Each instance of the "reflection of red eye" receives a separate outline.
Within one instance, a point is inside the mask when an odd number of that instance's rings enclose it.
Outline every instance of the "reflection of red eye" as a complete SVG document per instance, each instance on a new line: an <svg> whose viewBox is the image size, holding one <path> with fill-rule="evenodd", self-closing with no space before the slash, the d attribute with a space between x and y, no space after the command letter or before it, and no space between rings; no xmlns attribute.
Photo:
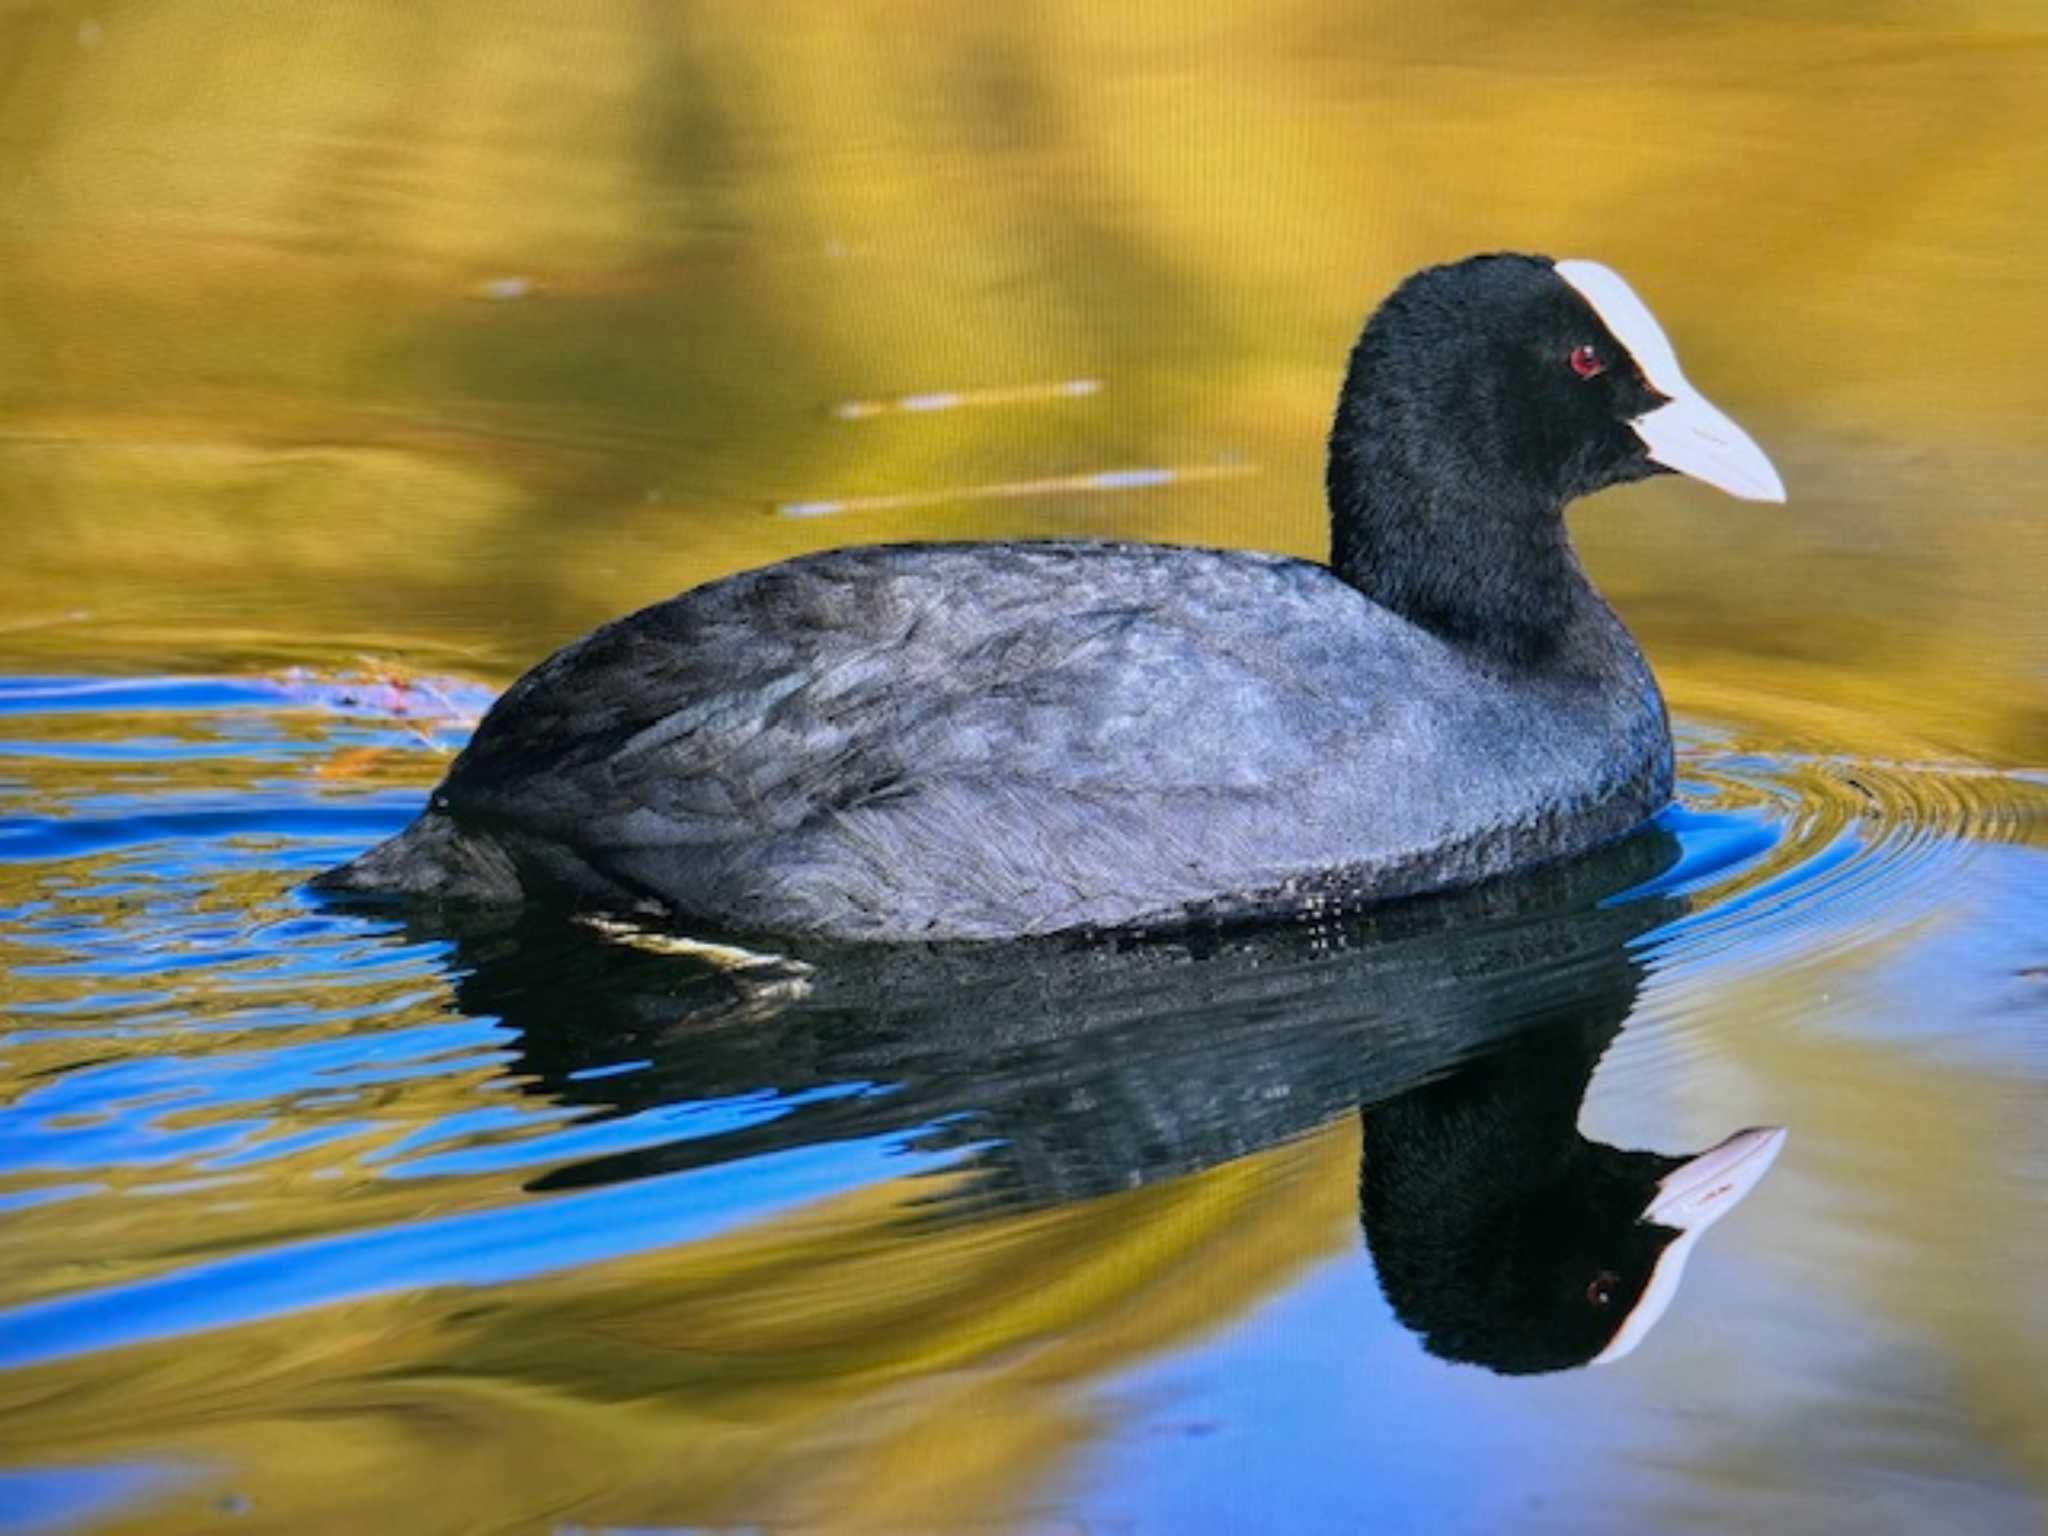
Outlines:
<svg viewBox="0 0 2048 1536"><path fill-rule="evenodd" d="M1589 1303L1597 1307L1604 1308L1610 1304L1619 1285L1619 1277L1611 1271L1601 1270L1587 1287L1586 1298Z"/></svg>
<svg viewBox="0 0 2048 1536"><path fill-rule="evenodd" d="M1569 354L1569 362L1574 372L1582 379L1590 379L1606 371L1606 364L1592 345L1580 345Z"/></svg>

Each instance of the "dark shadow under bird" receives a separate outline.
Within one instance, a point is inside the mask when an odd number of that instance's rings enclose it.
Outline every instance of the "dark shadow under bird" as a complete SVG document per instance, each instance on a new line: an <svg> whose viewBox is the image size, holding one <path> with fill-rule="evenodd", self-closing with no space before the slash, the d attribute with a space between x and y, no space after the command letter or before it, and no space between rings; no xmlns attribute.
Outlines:
<svg viewBox="0 0 2048 1536"><path fill-rule="evenodd" d="M570 1188L724 1164L784 1149L924 1126L927 1147L957 1146L963 1172L916 1220L967 1221L994 1210L1067 1204L1202 1170L1306 1134L1349 1112L1363 1116L1360 1219L1384 1289L1397 1315L1436 1353L1506 1371L1556 1369L1628 1352L1668 1304L1691 1242L1762 1175L1783 1133L1747 1132L1692 1160L1589 1143L1575 1125L1595 1065L1630 1013L1644 974L1635 941L1675 914L1676 902L1653 894L1613 899L1671 864L1675 841L1655 828L1591 857L1523 879L1326 923L1204 930L1120 941L904 946L814 944L767 956L650 928L591 929L513 918L458 927L448 964L462 1011L499 1017L519 1032L512 1072L525 1091L611 1119L696 1102L771 1095L785 1110L716 1136L690 1135L563 1165L537 1178L534 1188Z"/></svg>

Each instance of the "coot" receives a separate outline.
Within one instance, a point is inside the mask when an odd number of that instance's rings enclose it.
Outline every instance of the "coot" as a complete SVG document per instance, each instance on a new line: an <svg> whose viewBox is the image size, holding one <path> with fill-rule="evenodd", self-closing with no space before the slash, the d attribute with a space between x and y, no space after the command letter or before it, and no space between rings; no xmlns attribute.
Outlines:
<svg viewBox="0 0 2048 1536"><path fill-rule="evenodd" d="M882 940L995 938L1328 908L1459 886L1566 858L1619 837L1669 800L1673 756L1663 698L1632 636L1586 578L1562 521L1567 502L1604 487L1676 470L1748 499L1783 500L1780 480L1759 447L1687 382L1657 321L1621 278L1601 264L1501 253L1428 269L1406 280L1371 317L1352 353L1329 441L1330 564L1259 553L1119 542L904 544L827 551L725 578L608 624L543 661L498 699L418 820L397 837L314 881L324 891L450 904L544 902L675 915L732 931Z"/></svg>

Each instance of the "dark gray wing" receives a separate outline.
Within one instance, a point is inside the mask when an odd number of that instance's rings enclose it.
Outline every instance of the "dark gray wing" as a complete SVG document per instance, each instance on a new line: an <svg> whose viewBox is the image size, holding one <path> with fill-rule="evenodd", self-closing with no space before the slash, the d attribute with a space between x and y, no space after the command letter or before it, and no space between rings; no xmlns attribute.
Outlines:
<svg viewBox="0 0 2048 1536"><path fill-rule="evenodd" d="M949 779L993 777L1048 789L1254 791L1312 767L1337 733L1357 732L1358 679L1345 679L1327 634L1331 606L1377 612L1318 568L1264 556L1138 546L1051 545L886 547L832 552L705 586L601 629L539 665L498 701L449 775L442 797L457 814L508 820L551 835L626 842L711 842L768 835Z"/></svg>
<svg viewBox="0 0 2048 1536"><path fill-rule="evenodd" d="M718 582L610 625L543 663L505 695L451 771L438 802L457 817L573 856L606 883L749 926L858 933L1020 933L1128 921L1222 894L1268 889L1342 868L1391 868L1498 820L1467 738L1499 735L1487 695L1437 641L1369 602L1321 567L1267 555L1141 545L893 546L832 552Z"/></svg>

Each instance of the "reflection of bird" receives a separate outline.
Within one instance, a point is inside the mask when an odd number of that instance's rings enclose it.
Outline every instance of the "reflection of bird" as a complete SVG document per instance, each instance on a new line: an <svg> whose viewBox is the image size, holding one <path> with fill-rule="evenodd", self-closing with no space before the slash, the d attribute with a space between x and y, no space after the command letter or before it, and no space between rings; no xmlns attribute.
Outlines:
<svg viewBox="0 0 2048 1536"><path fill-rule="evenodd" d="M1619 1014L1599 1012L1542 1023L1464 1069L1364 1112L1360 1201L1363 1225L1383 1289L1396 1313L1438 1355L1513 1373L1557 1370L1627 1354L1668 1307L1693 1241L1762 1179L1783 1141L1783 1130L1743 1131L1692 1160L1588 1142L1575 1130L1579 1107L1595 1064L1620 1022Z"/></svg>
<svg viewBox="0 0 2048 1536"><path fill-rule="evenodd" d="M529 896L622 910L673 911L741 931L890 939L998 937L1171 922L1189 911L1296 910L1458 886L1565 857L1617 838L1669 799L1672 750L1660 693L1629 633L1587 580L1564 530L1564 505L1597 489L1676 469L1742 496L1783 499L1763 453L1686 382L1658 325L1618 276L1593 263L1495 255L1418 273L1379 308L1354 350L1329 442L1330 566L1254 553L1114 543L907 545L828 552L712 583L600 629L528 672L495 706L412 828L315 883L329 891L508 904Z"/></svg>
<svg viewBox="0 0 2048 1536"><path fill-rule="evenodd" d="M1673 913L1669 899L1603 900L1669 864L1672 839L1655 830L1534 877L1327 924L1087 944L808 947L799 960L722 955L709 964L537 922L460 934L449 962L464 1011L497 1014L521 1032L514 1072L532 1093L648 1122L645 1138L541 1175L536 1188L604 1183L919 1126L962 1148L967 1177L921 1208L925 1220L965 1219L993 1204L1053 1206L1197 1171L1298 1136L1365 1106L1364 1228L1396 1309L1437 1348L1512 1368L1586 1358L1608 1342L1643 1286L1631 1258L1658 1245L1660 1233L1634 1230L1649 1184L1675 1161L1587 1146L1571 1129L1593 1065L1632 1007L1641 971L1628 943ZM1528 1274L1558 1269L1582 1235L1615 1231L1635 1244L1620 1255L1587 1236L1616 1277L1606 1336L1549 1343L1513 1340L1517 1316L1544 1338L1557 1330ZM717 1101L767 1110L712 1136L682 1109Z"/></svg>

